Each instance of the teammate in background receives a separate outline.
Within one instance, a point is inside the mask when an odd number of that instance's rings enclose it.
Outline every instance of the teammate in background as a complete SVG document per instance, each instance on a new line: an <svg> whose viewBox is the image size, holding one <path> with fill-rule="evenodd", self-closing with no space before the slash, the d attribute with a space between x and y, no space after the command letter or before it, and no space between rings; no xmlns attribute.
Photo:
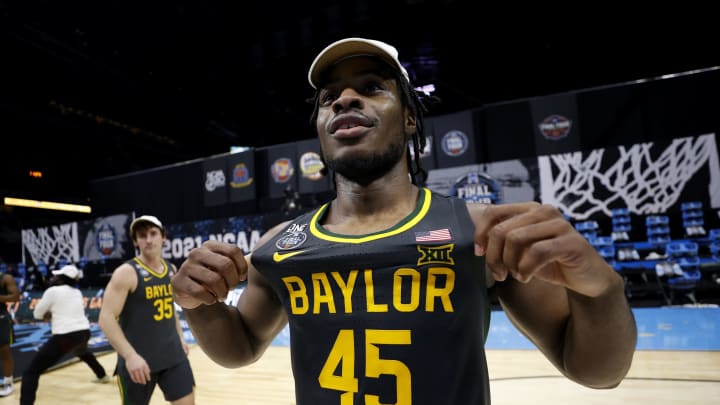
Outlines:
<svg viewBox="0 0 720 405"><path fill-rule="evenodd" d="M166 400L177 405L194 404L194 378L188 358L188 347L184 340L182 328L175 311L170 280L176 267L162 258L162 249L166 234L162 223L154 216L144 215L133 220L130 226L130 235L139 254L115 269L106 288L98 323L118 355L115 373L118 377L122 403L138 405L149 403L156 385L160 387Z"/></svg>
<svg viewBox="0 0 720 405"><path fill-rule="evenodd" d="M10 274L3 272L0 275L0 361L2 365L3 376L0 383L0 397L4 397L10 395L14 390L14 360L10 345L14 342L14 323L12 317L7 308L7 303L16 302L20 299L20 292L14 277Z"/></svg>
<svg viewBox="0 0 720 405"><path fill-rule="evenodd" d="M425 109L393 47L377 41L353 37L333 43L317 56L309 71L309 82L317 91L311 120L317 130L325 163L334 175L336 198L317 209L270 229L260 240L252 254L244 257L238 246L209 240L191 252L172 281L176 302L184 308L184 314L199 345L216 363L235 368L255 362L289 321L297 404L490 404L489 379L484 348L491 312L489 289L493 289L510 320L566 377L590 388L611 388L621 383L631 365L636 342L636 325L624 292L623 280L556 208L534 202L497 205L469 203L457 198L441 196L415 183L424 174L419 159L413 160L407 147L411 139L417 158L425 143L422 120ZM235 307L223 302L229 290L247 278L247 284Z"/></svg>
<svg viewBox="0 0 720 405"><path fill-rule="evenodd" d="M20 401L21 405L31 404L35 402L40 374L57 363L63 356L69 353L73 353L91 368L96 377L94 382L107 383L110 379L105 370L92 352L88 350L88 342L91 336L90 323L85 313L82 293L76 286L78 281L82 276L82 272L73 264L64 266L58 270L52 271L53 276L49 280L50 287L44 292L34 309L33 314L36 319L41 319L51 322L51 331L52 335L40 348L27 367L23 372Z"/></svg>

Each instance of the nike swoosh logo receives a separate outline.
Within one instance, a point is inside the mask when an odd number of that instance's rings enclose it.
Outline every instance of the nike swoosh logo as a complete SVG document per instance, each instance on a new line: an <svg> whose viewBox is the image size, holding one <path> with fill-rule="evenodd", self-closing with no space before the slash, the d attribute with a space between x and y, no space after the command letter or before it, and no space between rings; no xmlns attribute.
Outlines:
<svg viewBox="0 0 720 405"><path fill-rule="evenodd" d="M150 277L145 277L142 279L146 282L150 281L150 279L151 281L153 277L152 276Z"/></svg>
<svg viewBox="0 0 720 405"><path fill-rule="evenodd" d="M285 253L274 252L273 257L274 262L278 263L286 259L296 255L304 252L306 250L298 250L300 251L296 251Z"/></svg>

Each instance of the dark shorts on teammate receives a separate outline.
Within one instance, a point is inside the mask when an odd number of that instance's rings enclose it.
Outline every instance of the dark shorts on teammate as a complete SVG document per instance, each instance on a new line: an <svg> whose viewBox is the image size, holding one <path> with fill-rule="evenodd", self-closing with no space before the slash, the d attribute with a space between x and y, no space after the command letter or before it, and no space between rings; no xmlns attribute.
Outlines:
<svg viewBox="0 0 720 405"><path fill-rule="evenodd" d="M5 312L6 313L0 313L0 346L2 346L14 343L14 330L12 317L9 313Z"/></svg>
<svg viewBox="0 0 720 405"><path fill-rule="evenodd" d="M141 405L149 403L156 385L158 385L164 395L165 400L170 401L179 400L192 392L195 385L194 376L191 369L189 361L186 357L181 363L167 369L151 373L151 380L145 385L133 383L125 367L118 367L117 373L119 386L123 404Z"/></svg>

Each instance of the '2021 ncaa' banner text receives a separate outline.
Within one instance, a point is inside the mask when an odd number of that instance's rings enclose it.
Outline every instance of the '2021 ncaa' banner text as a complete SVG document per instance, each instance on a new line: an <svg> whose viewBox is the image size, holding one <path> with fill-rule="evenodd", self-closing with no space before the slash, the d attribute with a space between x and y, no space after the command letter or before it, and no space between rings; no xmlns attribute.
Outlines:
<svg viewBox="0 0 720 405"><path fill-rule="evenodd" d="M163 257L177 262L185 259L193 248L200 247L206 240L216 240L237 245L246 254L251 251L262 234L275 224L272 216L255 215L257 216L240 216L176 224L170 224L166 226L167 232L167 238L163 247Z"/></svg>

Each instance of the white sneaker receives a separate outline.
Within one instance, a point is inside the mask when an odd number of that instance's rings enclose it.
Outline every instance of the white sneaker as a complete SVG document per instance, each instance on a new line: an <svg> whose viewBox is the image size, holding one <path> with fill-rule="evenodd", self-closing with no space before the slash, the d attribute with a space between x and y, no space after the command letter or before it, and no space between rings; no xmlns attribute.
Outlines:
<svg viewBox="0 0 720 405"><path fill-rule="evenodd" d="M14 386L13 382L8 384L2 384L0 387L0 397L4 397L8 396L14 392Z"/></svg>
<svg viewBox="0 0 720 405"><path fill-rule="evenodd" d="M97 378L93 380L91 381L95 383L105 384L110 382L110 377L107 375L106 375L101 378Z"/></svg>

